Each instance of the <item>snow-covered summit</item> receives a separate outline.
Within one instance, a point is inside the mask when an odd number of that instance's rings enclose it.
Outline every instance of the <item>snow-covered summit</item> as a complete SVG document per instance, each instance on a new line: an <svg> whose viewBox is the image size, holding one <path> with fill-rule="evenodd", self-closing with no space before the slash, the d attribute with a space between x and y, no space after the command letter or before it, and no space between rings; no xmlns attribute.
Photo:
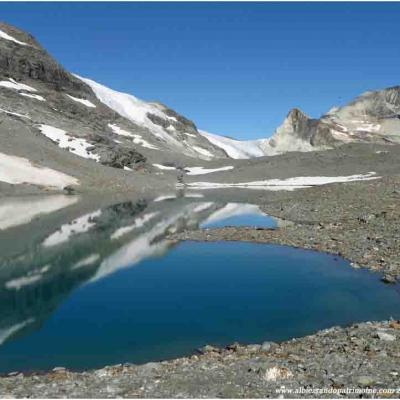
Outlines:
<svg viewBox="0 0 400 400"><path fill-rule="evenodd" d="M159 103L143 101L131 94L116 91L94 81L93 80L76 75L74 76L90 86L98 100L113 110L121 116L127 119L139 127L146 130L153 135L153 139L165 145L171 150L178 151L186 155L207 160L225 155L219 149L212 145L199 134L196 127L192 122Z"/></svg>

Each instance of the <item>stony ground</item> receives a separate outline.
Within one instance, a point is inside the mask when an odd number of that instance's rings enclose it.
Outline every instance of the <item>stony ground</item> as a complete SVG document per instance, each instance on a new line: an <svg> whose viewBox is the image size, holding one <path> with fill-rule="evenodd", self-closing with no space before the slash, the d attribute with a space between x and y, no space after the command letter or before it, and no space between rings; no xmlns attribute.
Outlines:
<svg viewBox="0 0 400 400"><path fill-rule="evenodd" d="M225 397L232 398L243 397L247 398L284 397L289 398L304 397L309 398L364 397L371 398L375 397L398 398L400 391L400 323L395 321L378 323L366 323L346 328L332 328L307 337L278 344L267 342L262 345L239 346L234 344L223 349L206 346L201 353L190 357L138 366L128 364L108 367L90 372L76 373L59 368L45 375L30 375L16 374L0 379L0 393L2 397L36 397L109 398L122 397L179 398Z"/></svg>

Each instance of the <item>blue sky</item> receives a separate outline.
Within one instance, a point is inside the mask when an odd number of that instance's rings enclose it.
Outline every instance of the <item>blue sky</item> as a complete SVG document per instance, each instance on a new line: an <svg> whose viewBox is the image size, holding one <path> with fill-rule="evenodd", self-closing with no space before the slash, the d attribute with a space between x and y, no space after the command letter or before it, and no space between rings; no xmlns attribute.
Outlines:
<svg viewBox="0 0 400 400"><path fill-rule="evenodd" d="M399 37L400 3L378 3L0 3L0 19L32 33L51 54L69 70L98 81L115 89L131 93L146 100L159 100L191 119L202 129L243 139L270 136L291 108L298 107L311 116L318 117L332 106L343 104L364 91L400 84L400 42Z"/></svg>

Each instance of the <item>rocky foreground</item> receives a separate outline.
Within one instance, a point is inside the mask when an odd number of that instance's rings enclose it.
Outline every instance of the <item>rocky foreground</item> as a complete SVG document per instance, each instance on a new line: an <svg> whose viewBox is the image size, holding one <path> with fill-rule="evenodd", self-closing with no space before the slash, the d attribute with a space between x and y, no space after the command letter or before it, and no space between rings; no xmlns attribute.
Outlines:
<svg viewBox="0 0 400 400"><path fill-rule="evenodd" d="M389 321L380 323L365 323L346 328L331 328L310 336L278 344L267 342L261 345L242 346L235 344L223 349L206 346L199 354L184 358L138 366L129 364L113 366L89 372L77 373L58 368L44 375L30 375L16 374L0 379L0 393L3 397L90 398L141 397L160 398L243 397L252 398L278 397L282 398L361 397L372 398L377 397L398 398L400 391L400 322Z"/></svg>

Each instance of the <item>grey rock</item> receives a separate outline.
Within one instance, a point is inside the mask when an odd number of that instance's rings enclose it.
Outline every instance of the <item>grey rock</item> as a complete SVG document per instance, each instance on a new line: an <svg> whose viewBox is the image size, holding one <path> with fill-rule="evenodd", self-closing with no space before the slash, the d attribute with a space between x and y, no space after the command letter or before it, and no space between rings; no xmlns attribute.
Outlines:
<svg viewBox="0 0 400 400"><path fill-rule="evenodd" d="M57 373L61 372L65 372L68 370L64 367L56 367L52 369L53 372L57 372Z"/></svg>
<svg viewBox="0 0 400 400"><path fill-rule="evenodd" d="M264 352L269 352L273 347L274 345L275 347L276 343L270 341L266 341L262 343L261 348L260 350Z"/></svg>
<svg viewBox="0 0 400 400"><path fill-rule="evenodd" d="M220 349L211 345L206 345L199 349L199 352L205 354L205 353L220 352Z"/></svg>
<svg viewBox="0 0 400 400"><path fill-rule="evenodd" d="M388 274L384 274L384 275L381 279L384 283L393 284L395 284L397 282L396 277L395 277L392 275Z"/></svg>
<svg viewBox="0 0 400 400"><path fill-rule="evenodd" d="M362 387L368 387L372 386L375 382L375 378L370 376L364 375L366 376L361 376L357 378L357 384Z"/></svg>
<svg viewBox="0 0 400 400"><path fill-rule="evenodd" d="M76 189L72 186L67 186L63 188L63 191L68 195L72 195L76 194Z"/></svg>
<svg viewBox="0 0 400 400"><path fill-rule="evenodd" d="M252 344L247 346L247 350L251 353L256 353L260 351L262 346L258 344Z"/></svg>
<svg viewBox="0 0 400 400"><path fill-rule="evenodd" d="M394 341L396 340L396 336L383 331L378 331L376 335L380 340L387 341Z"/></svg>

